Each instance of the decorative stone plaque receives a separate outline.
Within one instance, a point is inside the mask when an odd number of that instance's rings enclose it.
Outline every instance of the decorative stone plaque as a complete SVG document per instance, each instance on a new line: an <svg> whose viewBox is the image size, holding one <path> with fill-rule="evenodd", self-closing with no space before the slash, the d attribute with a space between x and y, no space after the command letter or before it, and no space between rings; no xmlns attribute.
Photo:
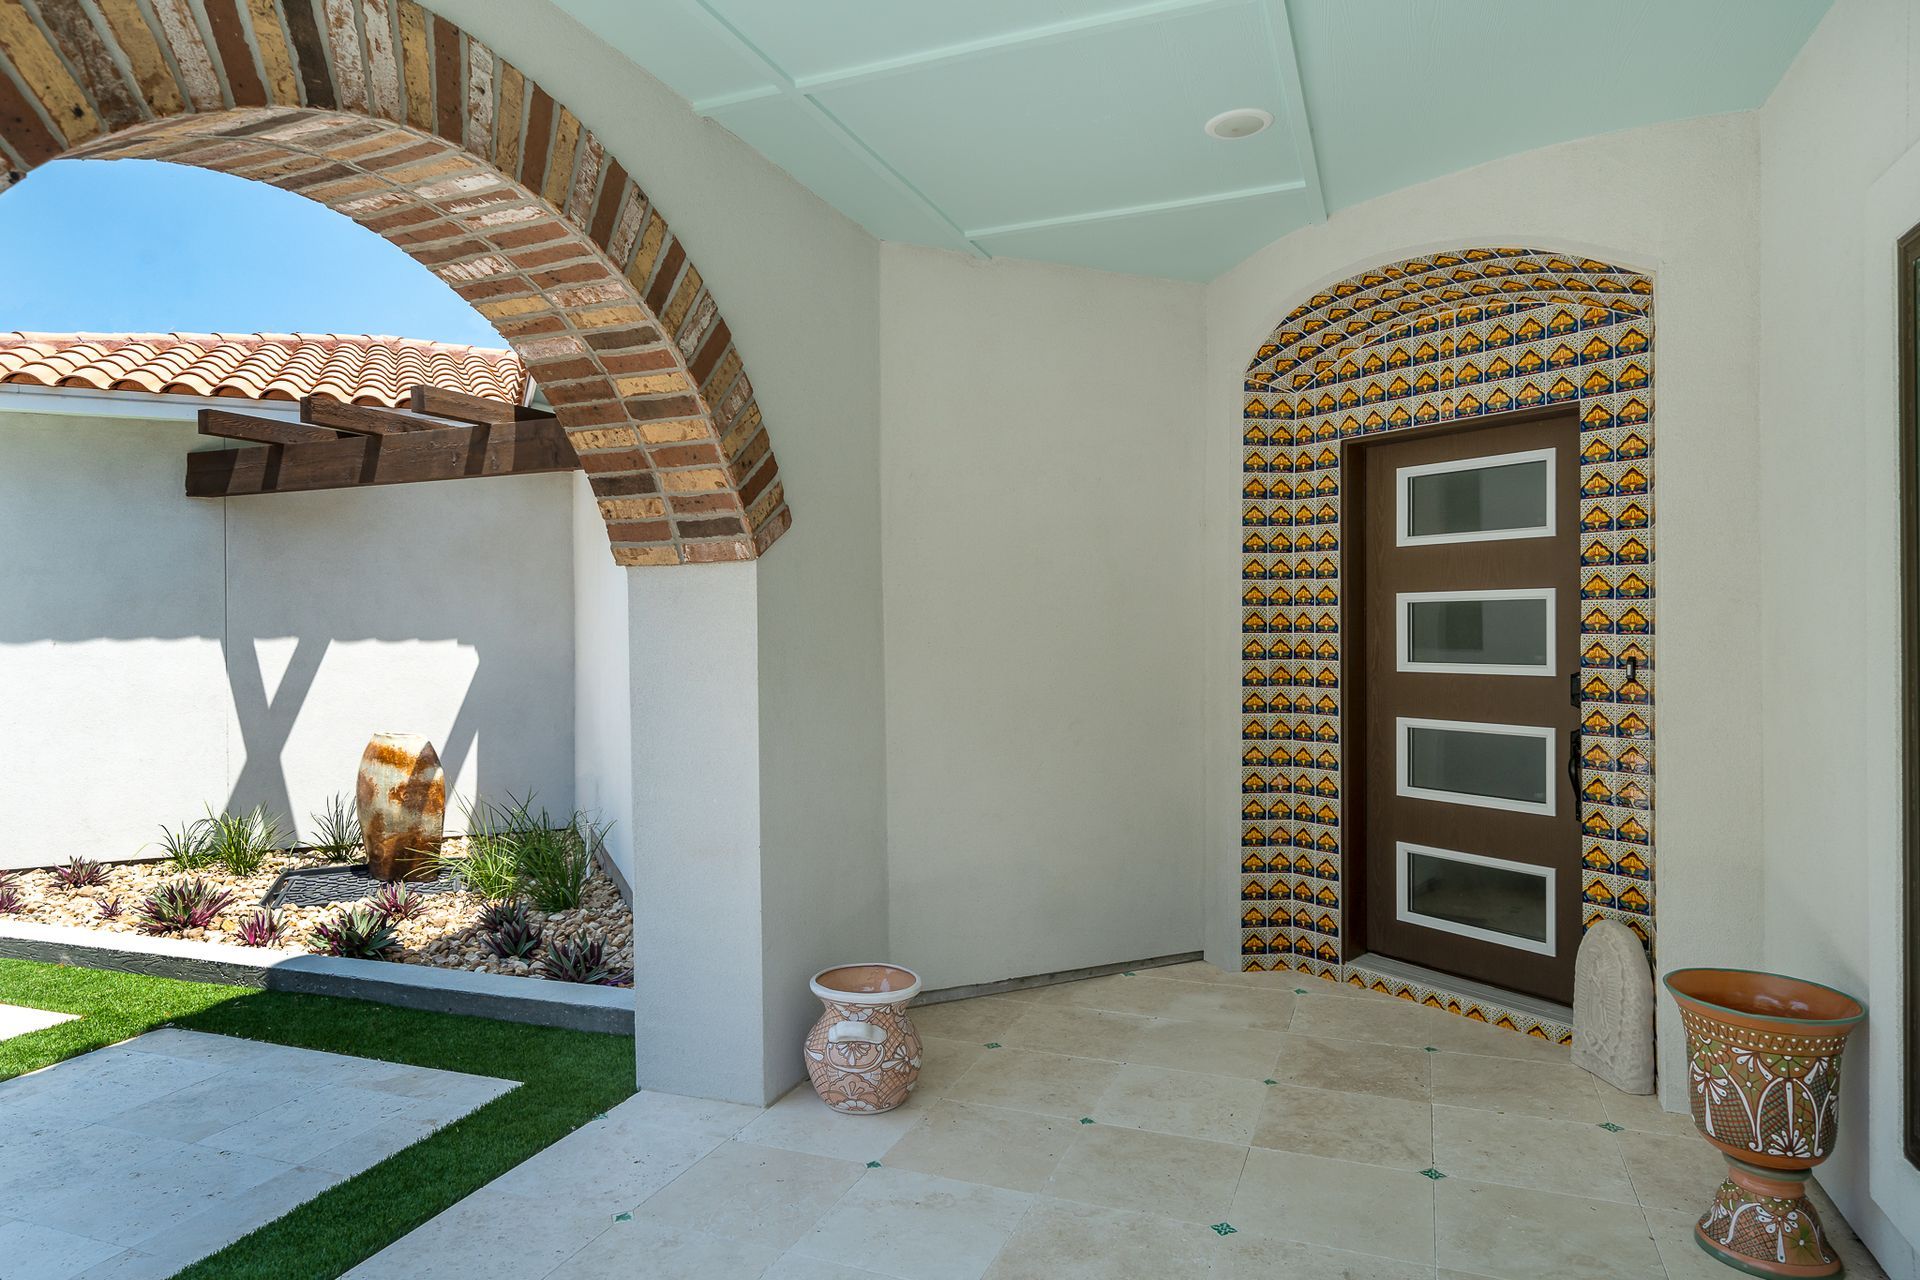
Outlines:
<svg viewBox="0 0 1920 1280"><path fill-rule="evenodd" d="M1587 930L1576 955L1572 1062L1620 1090L1632 1094L1650 1094L1654 1087L1654 989L1648 960L1639 938L1622 923L1605 919Z"/></svg>

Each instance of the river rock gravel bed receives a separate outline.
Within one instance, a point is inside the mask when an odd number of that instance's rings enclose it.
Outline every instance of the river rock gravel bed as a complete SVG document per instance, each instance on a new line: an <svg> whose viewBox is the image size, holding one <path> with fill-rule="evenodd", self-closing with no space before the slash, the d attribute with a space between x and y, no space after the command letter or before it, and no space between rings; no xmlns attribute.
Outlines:
<svg viewBox="0 0 1920 1280"><path fill-rule="evenodd" d="M531 959L497 958L484 949L478 919L486 901L468 890L420 895L425 909L415 919L393 922L400 944L383 958L395 962L516 976L542 977L535 963L551 942L596 934L605 940L609 962L624 972L632 969L632 914L606 872L595 865L576 909L549 914L530 907L530 916L542 928L542 945ZM137 912L140 901L165 881L197 875L232 891L233 899L207 928L165 935L200 941L239 945L239 923L255 911L278 875L287 869L315 865L315 860L294 855L270 856L259 873L241 878L214 867L183 873L157 861L107 863L105 885L68 890L48 868L14 871L12 880L23 901L23 909L8 919L141 935ZM315 926L354 904L290 905L278 909L284 930L276 948L298 952L316 952L308 938ZM119 903L120 916L103 918L100 905L111 900Z"/></svg>

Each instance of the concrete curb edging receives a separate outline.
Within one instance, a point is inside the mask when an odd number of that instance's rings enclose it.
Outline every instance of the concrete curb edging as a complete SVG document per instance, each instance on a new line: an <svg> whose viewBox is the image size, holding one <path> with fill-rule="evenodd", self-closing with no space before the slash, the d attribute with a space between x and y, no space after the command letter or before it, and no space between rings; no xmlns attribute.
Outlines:
<svg viewBox="0 0 1920 1280"><path fill-rule="evenodd" d="M631 1036L634 1032L635 996L632 990L386 962L338 958L272 949L94 931L75 927L13 922L0 924L0 957L296 993L362 999L401 1007L492 1018L543 1026Z"/></svg>

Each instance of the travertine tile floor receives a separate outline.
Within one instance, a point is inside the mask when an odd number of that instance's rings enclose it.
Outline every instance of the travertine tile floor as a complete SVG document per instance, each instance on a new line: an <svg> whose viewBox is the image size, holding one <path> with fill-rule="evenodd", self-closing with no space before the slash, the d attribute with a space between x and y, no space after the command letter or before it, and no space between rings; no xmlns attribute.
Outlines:
<svg viewBox="0 0 1920 1280"><path fill-rule="evenodd" d="M513 1082L164 1028L0 1083L0 1280L158 1280L229 1243L514 1087Z"/></svg>
<svg viewBox="0 0 1920 1280"><path fill-rule="evenodd" d="M1461 1280L1470 1276L1523 1280L1733 1280L1690 1241L1691 1223L1720 1178L1720 1165L1686 1119L1598 1084L1556 1047L1401 1001L1290 975L1236 975L1196 963L915 1010L926 1044L923 1081L909 1105L881 1117L839 1117L801 1087L767 1110L644 1092L464 1201L351 1273L358 1280L638 1280L977 1280L1268 1280ZM1841 1226L1852 1276L1882 1275Z"/></svg>

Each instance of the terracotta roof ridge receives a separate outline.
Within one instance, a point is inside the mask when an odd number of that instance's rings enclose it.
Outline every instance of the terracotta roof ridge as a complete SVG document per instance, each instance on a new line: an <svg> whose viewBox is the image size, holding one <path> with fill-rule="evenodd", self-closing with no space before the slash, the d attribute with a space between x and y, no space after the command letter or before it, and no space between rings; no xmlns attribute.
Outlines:
<svg viewBox="0 0 1920 1280"><path fill-rule="evenodd" d="M353 345L364 349L376 347L421 349L450 352L470 352L484 356L513 357L511 348L396 335L303 332L215 332L53 331L19 330L0 332L0 344L56 343L62 345L192 344L201 346L238 344L255 345Z"/></svg>

